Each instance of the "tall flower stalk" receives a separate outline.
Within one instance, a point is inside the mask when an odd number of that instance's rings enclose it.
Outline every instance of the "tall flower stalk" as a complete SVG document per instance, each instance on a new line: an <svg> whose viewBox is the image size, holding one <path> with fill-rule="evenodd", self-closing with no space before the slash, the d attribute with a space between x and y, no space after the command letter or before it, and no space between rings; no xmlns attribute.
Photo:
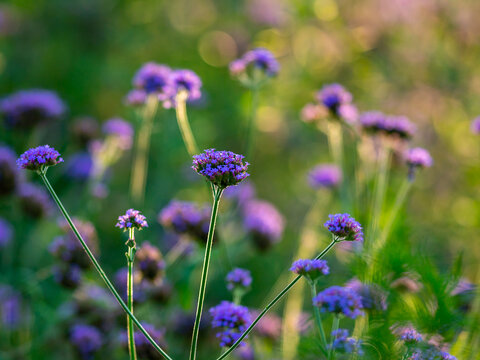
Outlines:
<svg viewBox="0 0 480 360"><path fill-rule="evenodd" d="M123 300L109 279L75 226L71 218L47 178L46 174L49 166L53 166L63 161L58 152L47 145L28 150L17 159L17 165L21 168L36 171L39 175L50 193L73 232L81 244L87 255L104 282L122 308L128 315L143 334L156 350L167 360L172 360L172 358L158 345L133 314Z"/></svg>
<svg viewBox="0 0 480 360"><path fill-rule="evenodd" d="M175 108L177 121L180 132L187 151L191 157L199 153L198 147L190 126L187 114L186 105L187 100L189 95L186 90L181 90L176 94Z"/></svg>

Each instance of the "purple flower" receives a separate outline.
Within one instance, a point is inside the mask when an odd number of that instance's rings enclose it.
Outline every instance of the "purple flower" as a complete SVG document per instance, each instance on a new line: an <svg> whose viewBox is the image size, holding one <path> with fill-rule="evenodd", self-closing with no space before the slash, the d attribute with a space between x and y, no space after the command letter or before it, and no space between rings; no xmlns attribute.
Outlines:
<svg viewBox="0 0 480 360"><path fill-rule="evenodd" d="M362 356L363 352L361 349L361 341L349 336L348 330L344 329L339 329L335 331L332 331L331 335L333 339L332 347L336 352L344 354L351 354L356 353Z"/></svg>
<svg viewBox="0 0 480 360"><path fill-rule="evenodd" d="M361 298L362 308L366 310L384 311L387 309L386 296L385 292L376 284L367 284L363 283L357 279L353 278L345 284L345 287L350 289L356 292Z"/></svg>
<svg viewBox="0 0 480 360"><path fill-rule="evenodd" d="M373 134L380 132L384 129L386 119L386 115L380 112L376 111L364 112L359 118L359 121L361 125L365 132Z"/></svg>
<svg viewBox="0 0 480 360"><path fill-rule="evenodd" d="M229 199L233 199L239 204L237 205L243 206L250 201L254 199L255 195L255 188L251 182L247 180L234 187L230 187L225 190L224 196Z"/></svg>
<svg viewBox="0 0 480 360"><path fill-rule="evenodd" d="M259 250L264 251L268 249L274 244L280 241L285 225L285 221L283 217L273 205L265 201L257 200L252 200L247 203L243 209L244 221L243 221L245 229L252 235L252 239Z"/></svg>
<svg viewBox="0 0 480 360"><path fill-rule="evenodd" d="M357 107L353 104L343 104L338 107L337 113L339 117L343 119L346 123L352 124L356 123L358 119L358 111Z"/></svg>
<svg viewBox="0 0 480 360"><path fill-rule="evenodd" d="M172 89L172 70L167 66L151 62L150 62L143 65L134 76L133 83L134 87L145 92L147 94L153 94L158 95L159 100L162 101L166 100L171 95ZM138 95L134 95L138 98Z"/></svg>
<svg viewBox="0 0 480 360"><path fill-rule="evenodd" d="M5 247L5 246L9 244L13 237L14 233L12 225L6 220L4 218L0 217L0 249Z"/></svg>
<svg viewBox="0 0 480 360"><path fill-rule="evenodd" d="M342 214L329 215L329 219L324 225L337 239L337 241L363 241L363 230L361 225L352 217L348 213Z"/></svg>
<svg viewBox="0 0 480 360"><path fill-rule="evenodd" d="M255 360L255 355L254 351L252 347L248 345L244 346L242 346L235 349L233 353L234 357L234 359L241 360Z"/></svg>
<svg viewBox="0 0 480 360"><path fill-rule="evenodd" d="M333 286L326 289L313 298L313 305L319 307L321 312L328 312L336 314L340 314L353 319L364 314L361 310L362 304L360 296L352 290L344 287L337 286Z"/></svg>
<svg viewBox="0 0 480 360"><path fill-rule="evenodd" d="M49 196L42 187L29 183L21 183L18 189L17 194L22 211L27 215L35 219L40 219L50 214L52 209L52 205L51 200Z"/></svg>
<svg viewBox="0 0 480 360"><path fill-rule="evenodd" d="M308 279L313 282L315 281L323 275L329 275L329 268L326 261L324 260L299 259L292 264L290 270L298 275L304 276Z"/></svg>
<svg viewBox="0 0 480 360"><path fill-rule="evenodd" d="M182 69L173 71L172 76L173 86L175 90L175 94L183 90L188 93L188 100L192 101L200 99L201 93L202 82L196 73L190 70L186 69Z"/></svg>
<svg viewBox="0 0 480 360"><path fill-rule="evenodd" d="M227 288L230 291L234 291L239 289L243 291L247 290L251 285L252 279L250 271L240 268L236 268L226 275Z"/></svg>
<svg viewBox="0 0 480 360"><path fill-rule="evenodd" d="M74 289L78 287L80 283L82 274L81 268L79 266L72 264L64 264L58 265L53 267L52 271L54 276L55 281L59 284L65 287L70 289Z"/></svg>
<svg viewBox="0 0 480 360"><path fill-rule="evenodd" d="M310 185L314 188L332 188L338 186L342 179L342 172L338 166L331 164L322 164L318 165L311 170L308 176Z"/></svg>
<svg viewBox="0 0 480 360"><path fill-rule="evenodd" d="M135 303L142 303L146 301L147 297L146 290L147 288L145 283L141 279L139 275L138 271L134 270L133 275L134 287L133 298ZM124 301L127 301L127 295L128 269L129 268L125 267L118 270L115 274L114 280L117 288Z"/></svg>
<svg viewBox="0 0 480 360"><path fill-rule="evenodd" d="M0 113L5 118L7 125L14 127L30 129L33 126L41 124L49 120L60 118L64 113L66 109L65 105L56 93L46 90L35 90L23 90L10 95L0 101Z"/></svg>
<svg viewBox="0 0 480 360"><path fill-rule="evenodd" d="M206 240L209 224L211 208L207 206L201 208L195 203L180 201L176 200L172 200L166 207L162 209L158 216L159 223L166 228L172 230L178 234L184 234L192 237L195 239Z"/></svg>
<svg viewBox="0 0 480 360"><path fill-rule="evenodd" d="M462 312L467 313L471 308L475 298L477 291L477 286L468 280L466 279L460 279L459 281L450 293L453 298L455 302L456 307Z"/></svg>
<svg viewBox="0 0 480 360"><path fill-rule="evenodd" d="M125 100L124 99L125 104L132 106L141 106L145 104L147 99L147 94L144 90L134 89L133 89L126 95Z"/></svg>
<svg viewBox="0 0 480 360"><path fill-rule="evenodd" d="M77 180L82 181L88 180L92 174L93 170L93 160L90 154L86 152L78 152L70 157L67 161L66 165L66 173L69 178Z"/></svg>
<svg viewBox="0 0 480 360"><path fill-rule="evenodd" d="M153 246L148 242L144 242L141 247L136 253L137 263L139 271L143 279L153 282L157 281L162 279L166 265L166 264L159 249Z"/></svg>
<svg viewBox="0 0 480 360"><path fill-rule="evenodd" d="M328 114L328 109L324 106L319 104L315 104L309 103L304 106L301 111L301 118L304 122L309 123L310 123L326 118Z"/></svg>
<svg viewBox="0 0 480 360"><path fill-rule="evenodd" d="M87 146L91 141L98 138L100 133L100 129L97 120L91 117L87 116L83 116L74 120L72 128L72 132L76 140L82 148Z"/></svg>
<svg viewBox="0 0 480 360"><path fill-rule="evenodd" d="M230 65L230 71L232 75L237 76L245 72L249 66L256 68L260 70L266 75L270 77L277 75L280 67L278 62L270 51L264 48L256 48L244 54L243 57L234 61Z"/></svg>
<svg viewBox="0 0 480 360"><path fill-rule="evenodd" d="M478 135L480 134L480 116L473 119L473 120L471 124L471 130L473 134Z"/></svg>
<svg viewBox="0 0 480 360"><path fill-rule="evenodd" d="M279 316L274 313L267 313L258 323L255 327L254 330L257 335L263 338L270 339L268 340L275 341L280 338L282 331L282 320ZM252 315L255 319L259 314L259 312L253 312Z"/></svg>
<svg viewBox="0 0 480 360"><path fill-rule="evenodd" d="M215 151L215 149L208 149L201 154L193 156L193 164L192 168L199 174L204 176L212 182L212 184L221 189L236 185L249 176L247 170L249 163L247 162L243 163L244 156L228 151Z"/></svg>
<svg viewBox="0 0 480 360"><path fill-rule="evenodd" d="M130 149L132 145L134 132L132 125L128 122L120 118L113 118L106 121L103 126L103 131L106 135L111 136L118 140L118 144L121 149L126 150Z"/></svg>
<svg viewBox="0 0 480 360"><path fill-rule="evenodd" d="M231 347L247 328L251 322L249 311L246 307L226 301L222 301L219 305L210 309L210 314L212 317L212 328L220 328L216 335L220 340L220 347Z"/></svg>
<svg viewBox="0 0 480 360"><path fill-rule="evenodd" d="M17 157L13 150L6 146L0 146L0 196L9 195L13 193L19 181L19 176L18 169L16 165L16 159Z"/></svg>
<svg viewBox="0 0 480 360"><path fill-rule="evenodd" d="M125 214L118 217L117 223L115 226L125 231L128 229L135 229L142 230L143 228L148 226L145 216L140 214L140 211L132 209L128 209Z"/></svg>
<svg viewBox="0 0 480 360"><path fill-rule="evenodd" d="M137 330L134 334L134 339L136 347L137 353L139 359L150 359L154 360L159 358L158 352L154 349L144 334ZM153 325L148 323L142 323L142 325L145 329L150 335L162 348L166 348L164 337L165 331L157 328ZM128 339L127 332L122 332L120 339L122 344L124 348L128 348Z"/></svg>
<svg viewBox="0 0 480 360"><path fill-rule="evenodd" d="M415 148L409 149L406 155L406 160L407 164L411 167L418 167L422 168L427 167L431 167L433 163L433 161L428 151L422 148L419 147Z"/></svg>
<svg viewBox="0 0 480 360"><path fill-rule="evenodd" d="M37 171L42 171L49 167L49 166L53 166L64 161L60 155L58 151L48 145L46 145L33 148L28 150L19 157L16 162L19 168Z"/></svg>
<svg viewBox="0 0 480 360"><path fill-rule="evenodd" d="M101 333L96 327L85 325L80 324L72 327L70 331L70 340L81 357L82 359L87 360L93 359L94 354L101 348L103 342Z"/></svg>
<svg viewBox="0 0 480 360"><path fill-rule="evenodd" d="M351 103L353 99L352 95L341 85L336 83L334 84L325 85L317 94L317 98L319 102L325 106L335 115L339 115L338 111L340 106Z"/></svg>
<svg viewBox="0 0 480 360"><path fill-rule="evenodd" d="M412 138L416 131L416 127L407 117L403 116L387 116L383 126L383 130L387 135L391 135L396 136L402 139L408 139Z"/></svg>
<svg viewBox="0 0 480 360"><path fill-rule="evenodd" d="M417 332L414 328L410 327L403 329L400 338L405 344L409 345L418 344L418 343L423 341L423 338L421 334Z"/></svg>
<svg viewBox="0 0 480 360"><path fill-rule="evenodd" d="M21 298L19 293L9 286L4 285L0 285L0 312L2 328L10 331L15 330L20 326L22 319L22 309Z"/></svg>

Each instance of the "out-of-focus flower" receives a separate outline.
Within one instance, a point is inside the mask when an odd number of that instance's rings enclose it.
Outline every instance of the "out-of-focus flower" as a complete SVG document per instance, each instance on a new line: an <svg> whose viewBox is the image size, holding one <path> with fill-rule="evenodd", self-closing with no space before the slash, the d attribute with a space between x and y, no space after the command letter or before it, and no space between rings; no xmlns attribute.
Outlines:
<svg viewBox="0 0 480 360"><path fill-rule="evenodd" d="M315 167L310 171L308 176L309 182L312 187L316 189L321 188L333 188L339 185L342 180L342 173L341 169L337 166L332 164L320 164Z"/></svg>
<svg viewBox="0 0 480 360"><path fill-rule="evenodd" d="M70 157L66 162L66 174L69 178L77 180L82 181L88 180L91 176L93 172L94 163L92 158L90 154L86 152L78 152Z"/></svg>
<svg viewBox="0 0 480 360"><path fill-rule="evenodd" d="M172 76L173 86L175 90L175 94L181 91L186 91L188 95L188 100L192 101L200 99L201 95L202 82L199 76L194 72L190 70L186 69L182 69L173 71Z"/></svg>
<svg viewBox="0 0 480 360"><path fill-rule="evenodd" d="M144 334L137 330L134 334L134 339L136 347L137 354L140 359L152 360L156 360L159 356L157 351L152 346ZM153 325L148 323L142 323L142 325L145 329L150 335L161 347L165 349L166 345L164 337L165 331L157 328ZM122 332L120 339L123 347L128 350L128 336L126 332Z"/></svg>
<svg viewBox="0 0 480 360"><path fill-rule="evenodd" d="M217 151L214 149L208 149L201 154L193 156L193 164L192 168L199 174L204 176L216 186L221 189L236 185L250 175L247 172L249 164L248 162L243 163L244 156L228 151Z"/></svg>
<svg viewBox="0 0 480 360"><path fill-rule="evenodd" d="M60 118L64 113L66 109L64 102L60 99L56 93L46 90L38 90L25 90L14 93L4 98L0 102L0 113L4 118L7 125L12 127L30 129L34 126L42 124L48 121Z"/></svg>
<svg viewBox="0 0 480 360"><path fill-rule="evenodd" d="M326 261L324 260L299 259L293 263L289 270L297 274L305 277L312 282L314 282L324 275L329 275L329 268Z"/></svg>
<svg viewBox="0 0 480 360"><path fill-rule="evenodd" d="M99 330L95 327L87 325L80 324L72 327L70 331L70 340L72 344L83 360L88 360L92 359L94 355L101 347L103 342L102 340L102 336Z"/></svg>
<svg viewBox="0 0 480 360"><path fill-rule="evenodd" d="M348 214L346 213L342 214L329 215L329 220L323 225L340 241L363 241L363 230L361 224Z"/></svg>
<svg viewBox="0 0 480 360"><path fill-rule="evenodd" d="M282 319L277 315L273 313L267 313L257 324L254 329L255 333L259 336L263 338L267 339L271 341L276 341L280 338L282 330ZM252 315L255 319L259 313L253 311Z"/></svg>
<svg viewBox="0 0 480 360"><path fill-rule="evenodd" d="M133 138L134 132L132 125L128 122L120 118L113 118L106 121L102 127L103 131L106 135L111 137L117 140L118 146L123 150L127 150L131 148L133 142Z"/></svg>
<svg viewBox="0 0 480 360"><path fill-rule="evenodd" d="M400 340L401 340L407 345L413 345L423 341L423 337L422 336L417 330L412 327L404 328L400 336Z"/></svg>
<svg viewBox="0 0 480 360"><path fill-rule="evenodd" d="M243 206L251 200L253 200L255 196L255 189L252 183L248 180L242 182L236 186L227 188L224 193L224 197L229 199L233 199L241 206Z"/></svg>
<svg viewBox="0 0 480 360"><path fill-rule="evenodd" d="M352 104L353 97L342 85L338 84L330 84L324 86L317 94L317 100L322 104L329 109L332 114L337 116L340 115L338 111L342 105Z"/></svg>
<svg viewBox="0 0 480 360"><path fill-rule="evenodd" d="M471 129L472 133L476 135L480 134L480 116L473 119L473 120L471 124Z"/></svg>
<svg viewBox="0 0 480 360"><path fill-rule="evenodd" d="M58 265L53 267L52 271L54 276L55 281L59 284L67 288L72 289L77 288L80 284L82 272L80 266L73 264L64 264Z"/></svg>
<svg viewBox="0 0 480 360"><path fill-rule="evenodd" d="M359 121L363 129L366 133L375 134L379 133L379 132L383 131L386 119L386 115L378 111L371 111L360 114Z"/></svg>
<svg viewBox="0 0 480 360"><path fill-rule="evenodd" d="M211 208L207 206L200 208L196 203L172 200L166 207L162 209L158 216L159 223L166 228L172 230L178 234L186 235L205 241L208 233Z"/></svg>
<svg viewBox="0 0 480 360"><path fill-rule="evenodd" d="M227 285L227 289L233 292L237 290L244 291L248 290L250 287L252 282L252 278L249 270L239 268L235 268L227 274L226 279Z"/></svg>
<svg viewBox="0 0 480 360"><path fill-rule="evenodd" d="M422 148L418 147L414 148L409 149L406 155L406 162L409 167L421 168L430 167L432 166L433 162L433 161L428 151Z"/></svg>
<svg viewBox="0 0 480 360"><path fill-rule="evenodd" d="M301 118L304 122L309 123L317 122L318 121L324 119L328 116L328 108L326 107L322 104L316 104L308 103L302 108L301 113Z"/></svg>
<svg viewBox="0 0 480 360"><path fill-rule="evenodd" d="M16 165L16 160L17 156L13 150L6 146L0 146L0 196L9 195L13 193L16 187L18 182L20 181L19 176L18 169Z"/></svg>
<svg viewBox="0 0 480 360"><path fill-rule="evenodd" d="M0 218L0 249L5 247L5 246L9 244L13 237L14 233L14 231L12 225L5 219L1 217Z"/></svg>
<svg viewBox="0 0 480 360"><path fill-rule="evenodd" d="M81 116L83 117L76 118L73 123L72 130L73 135L75 140L78 142L81 147L85 147L91 141L98 138L100 133L100 129L97 120L91 117L87 116Z"/></svg>
<svg viewBox="0 0 480 360"><path fill-rule="evenodd" d="M240 58L232 62L229 67L232 75L238 77L246 76L250 78L249 80L253 85L257 85L259 79L255 77L255 73L256 69L266 76L271 77L277 75L280 68L279 64L272 53L268 50L263 48L256 48L246 53Z"/></svg>
<svg viewBox="0 0 480 360"><path fill-rule="evenodd" d="M332 347L334 351L343 354L351 354L355 353L359 355L363 355L363 351L361 349L361 341L349 336L348 330L344 329L339 329L335 331L332 331L331 335L333 339Z"/></svg>
<svg viewBox="0 0 480 360"><path fill-rule="evenodd" d="M139 303L144 303L147 299L147 292L146 294L147 287L144 282L141 281L141 277L138 272L139 271L134 271L133 275L134 287L133 298L134 302ZM128 273L128 269L129 268L125 267L118 270L115 274L114 280L117 288L124 301L127 301L127 289Z"/></svg>
<svg viewBox="0 0 480 360"><path fill-rule="evenodd" d="M159 249L153 246L148 242L144 242L140 248L136 253L137 263L138 268L142 278L151 282L155 282L161 280L163 277L166 264Z"/></svg>
<svg viewBox="0 0 480 360"><path fill-rule="evenodd" d="M253 348L247 344L244 346L239 347L234 350L233 355L234 359L243 360L255 360L255 354Z"/></svg>
<svg viewBox="0 0 480 360"><path fill-rule="evenodd" d="M49 167L49 166L53 166L64 161L60 155L58 151L48 145L45 145L34 148L29 149L18 158L16 162L18 167L24 169L36 171L41 171Z"/></svg>
<svg viewBox="0 0 480 360"><path fill-rule="evenodd" d="M369 112L366 112L361 115L359 119L361 125L365 132L372 134L379 134L387 136L392 136L398 138L407 140L413 137L416 131L416 127L406 116L389 116L377 111L373 111Z"/></svg>
<svg viewBox="0 0 480 360"><path fill-rule="evenodd" d="M390 287L399 291L402 291L414 293L418 292L422 287L422 285L416 278L416 277L410 274L405 274L405 275L398 278L393 281L390 285Z"/></svg>
<svg viewBox="0 0 480 360"><path fill-rule="evenodd" d="M210 314L212 317L212 327L220 329L219 330L216 335L219 338L221 347L231 347L247 328L250 324L251 320L248 308L226 301L222 301L220 304L210 309Z"/></svg>
<svg viewBox="0 0 480 360"><path fill-rule="evenodd" d="M52 209L52 205L51 200L49 196L42 187L40 187L31 183L21 183L17 191L17 195L19 200L20 207L25 214L35 219L40 219L50 214Z"/></svg>
<svg viewBox="0 0 480 360"><path fill-rule="evenodd" d="M116 321L117 317L120 313L117 302L111 293L106 288L88 283L85 281L74 291L72 304L73 316L80 318L89 318L89 323L106 332L111 331Z"/></svg>
<svg viewBox="0 0 480 360"><path fill-rule="evenodd" d="M146 91L137 89L134 89L129 92L128 93L125 98L125 104L136 107L137 106L141 106L145 104L147 99L147 95Z"/></svg>
<svg viewBox="0 0 480 360"><path fill-rule="evenodd" d="M280 0L249 0L247 3L247 11L250 18L255 22L259 24L263 24L271 26L280 26L286 23L289 19L290 11L287 5L284 1Z"/></svg>
<svg viewBox="0 0 480 360"><path fill-rule="evenodd" d="M146 219L144 215L140 214L140 211L132 209L128 209L125 214L118 217L117 223L115 226L125 231L129 229L134 229L141 230L148 226Z"/></svg>
<svg viewBox="0 0 480 360"><path fill-rule="evenodd" d="M161 102L172 96L173 79L172 78L172 70L167 66L151 62L150 62L143 65L134 76L133 80L133 84L136 89L144 91L147 94L155 94ZM138 92L134 95L138 98Z"/></svg>
<svg viewBox="0 0 480 360"><path fill-rule="evenodd" d="M243 220L244 226L247 232L252 235L252 240L258 249L264 251L270 248L274 244L281 240L285 225L285 219L274 206L266 201L256 200L252 200L246 204L243 210L244 222Z"/></svg>
<svg viewBox="0 0 480 360"><path fill-rule="evenodd" d="M456 286L452 289L451 294L456 303L458 309L464 312L468 312L471 308L476 295L478 290L476 285L469 281L465 279L460 279Z"/></svg>
<svg viewBox="0 0 480 360"><path fill-rule="evenodd" d="M363 314L361 297L354 291L345 287L333 286L326 289L313 298L313 305L319 307L321 312L327 312L339 315L340 314L353 319Z"/></svg>
<svg viewBox="0 0 480 360"><path fill-rule="evenodd" d="M173 292L173 286L165 278L158 284L148 284L147 289L148 294L150 298L158 303L163 305L167 303L172 296ZM142 284L146 284L144 281Z"/></svg>
<svg viewBox="0 0 480 360"><path fill-rule="evenodd" d="M351 289L357 293L361 297L362 307L364 310L379 311L384 311L387 309L386 294L378 285L374 284L367 284L363 283L357 279L353 278L345 284L345 287Z"/></svg>
<svg viewBox="0 0 480 360"><path fill-rule="evenodd" d="M8 331L13 331L17 329L21 325L22 321L22 310L21 297L19 293L9 286L5 285L0 285L0 312L2 328L6 329Z"/></svg>

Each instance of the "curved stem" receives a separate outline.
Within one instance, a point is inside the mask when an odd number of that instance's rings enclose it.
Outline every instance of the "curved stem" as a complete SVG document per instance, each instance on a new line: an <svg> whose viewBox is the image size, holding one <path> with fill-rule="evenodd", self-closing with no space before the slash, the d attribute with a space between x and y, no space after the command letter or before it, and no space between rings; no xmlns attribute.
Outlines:
<svg viewBox="0 0 480 360"><path fill-rule="evenodd" d="M192 156L199 153L198 147L192 132L189 122L186 109L186 102L189 94L185 91L180 91L177 95L175 105L176 115L177 121L186 149L190 156Z"/></svg>
<svg viewBox="0 0 480 360"><path fill-rule="evenodd" d="M329 355L328 359L331 360L335 359L335 351L333 345L334 345L335 335L339 328L339 325L340 319L338 315L334 315L333 321L332 324L332 336L330 347Z"/></svg>
<svg viewBox="0 0 480 360"><path fill-rule="evenodd" d="M58 196L49 182L44 171L39 173L44 183L75 235L80 242L87 255L93 264L95 268L106 285L122 308L128 315L143 334L152 345L165 359L172 360L172 359L154 340L137 319L131 312L105 273L89 248L78 231Z"/></svg>
<svg viewBox="0 0 480 360"><path fill-rule="evenodd" d="M212 249L216 220L220 201L223 190L212 186L213 194L213 204L210 222L203 265L201 279L194 325L193 330L189 360L195 360L196 357L199 329L203 308L205 296L208 273Z"/></svg>
<svg viewBox="0 0 480 360"><path fill-rule="evenodd" d="M267 305L252 323L245 331L230 348L217 359L218 360L224 359L227 356L234 350L238 347L243 340L253 329L260 320L289 290L300 280L302 276L298 275ZM336 244L337 240L335 239L314 259L320 259Z"/></svg>
<svg viewBox="0 0 480 360"><path fill-rule="evenodd" d="M128 246L127 258L128 268L127 291L127 304L130 311L133 315L133 268L135 252L135 248L133 244L133 246ZM127 315L127 321L128 343L130 360L136 360L137 356L135 346L134 329L133 324L133 320ZM130 234L129 239L134 239L134 229L130 229Z"/></svg>
<svg viewBox="0 0 480 360"><path fill-rule="evenodd" d="M321 349L324 354L327 355L328 347L328 345L321 318L320 310L317 306L313 306L314 310L314 313L316 322L319 332L322 343ZM311 290L312 300L317 294L316 285L314 281L312 284L311 282Z"/></svg>

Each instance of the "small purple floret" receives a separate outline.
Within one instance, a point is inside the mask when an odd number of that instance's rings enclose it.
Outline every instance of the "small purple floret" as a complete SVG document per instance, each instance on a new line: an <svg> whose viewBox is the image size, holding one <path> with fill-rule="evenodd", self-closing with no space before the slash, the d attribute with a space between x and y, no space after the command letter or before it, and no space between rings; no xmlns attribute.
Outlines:
<svg viewBox="0 0 480 360"><path fill-rule="evenodd" d="M128 209L125 214L118 217L118 221L115 226L125 231L128 229L136 229L141 230L148 226L145 216L140 214L140 211L132 209Z"/></svg>
<svg viewBox="0 0 480 360"><path fill-rule="evenodd" d="M48 145L45 145L34 148L28 150L20 156L16 163L19 168L37 171L43 170L50 166L53 166L64 161L60 155L58 151Z"/></svg>
<svg viewBox="0 0 480 360"><path fill-rule="evenodd" d="M323 225L340 241L363 241L363 230L361 224L348 214L346 213L342 214L329 215L329 220Z"/></svg>

